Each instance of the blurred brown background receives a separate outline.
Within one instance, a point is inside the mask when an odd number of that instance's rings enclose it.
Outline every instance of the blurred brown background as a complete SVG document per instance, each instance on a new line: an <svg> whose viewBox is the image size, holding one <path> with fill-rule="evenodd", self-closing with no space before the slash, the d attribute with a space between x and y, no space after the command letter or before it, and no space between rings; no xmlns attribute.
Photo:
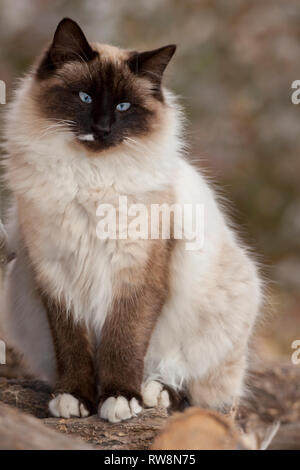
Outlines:
<svg viewBox="0 0 300 470"><path fill-rule="evenodd" d="M243 237L253 248L268 280L268 302L265 318L258 329L256 347L259 355L266 359L292 356L291 342L300 338L300 145L299 126L300 107L291 103L291 83L300 77L300 0L82 0L0 0L0 78L7 83L8 100L16 79L23 74L44 45L52 36L57 24L66 15L79 22L89 39L136 49L148 49L175 42L178 46L178 51L168 73L168 83L180 96L190 122L189 130L192 159L205 168L225 197L232 202L231 216L238 224ZM2 188L2 211L5 204L5 192ZM5 112L5 105L0 105L0 113Z"/></svg>

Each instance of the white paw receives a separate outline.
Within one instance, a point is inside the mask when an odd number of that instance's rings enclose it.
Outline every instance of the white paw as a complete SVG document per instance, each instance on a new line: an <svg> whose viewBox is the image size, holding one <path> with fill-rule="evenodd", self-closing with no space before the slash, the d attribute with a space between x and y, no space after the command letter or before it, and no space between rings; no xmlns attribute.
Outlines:
<svg viewBox="0 0 300 470"><path fill-rule="evenodd" d="M49 410L52 416L57 417L67 418L76 417L86 417L89 415L89 411L85 407L79 400L70 394L65 393L59 394L48 403Z"/></svg>
<svg viewBox="0 0 300 470"><path fill-rule="evenodd" d="M167 409L170 405L170 400L168 391L164 390L163 386L160 382L154 381L149 381L142 384L142 393L143 401L146 407L156 407L161 406Z"/></svg>
<svg viewBox="0 0 300 470"><path fill-rule="evenodd" d="M132 418L141 412L142 408L139 404L136 398L133 398L129 401L123 396L116 397L118 398L112 397L107 398L104 402L99 408L98 414L102 418L112 423L115 423Z"/></svg>

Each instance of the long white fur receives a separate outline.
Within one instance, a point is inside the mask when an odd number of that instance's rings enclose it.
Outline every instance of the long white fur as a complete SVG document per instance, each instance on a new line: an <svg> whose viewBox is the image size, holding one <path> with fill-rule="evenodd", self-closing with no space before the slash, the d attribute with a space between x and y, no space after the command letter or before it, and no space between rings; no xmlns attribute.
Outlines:
<svg viewBox="0 0 300 470"><path fill-rule="evenodd" d="M166 104L163 125L146 140L135 139L96 158L87 157L85 150L71 145L74 138L70 132L42 133L34 129L30 100L32 78L28 75L20 88L8 114L6 138L8 180L18 202L18 218L22 227L22 238L35 241L27 246L32 262L44 275L50 289L72 309L76 321L82 319L99 335L112 299L112 282L114 275L124 268L143 262L146 256L145 241L101 241L96 236L96 208L99 203L118 204L119 195L127 195L129 202L148 200L150 192L156 193L170 187L174 190L176 202L205 204L205 242L201 251L186 251L184 241L178 242L172 259L170 293L153 333L145 360L145 381L157 380L179 389L192 380L203 380L214 370L220 368L226 357L246 357L247 342L257 315L261 299L260 281L255 266L228 226L214 194L203 177L183 156L183 142L181 138L181 113L172 94L165 90ZM7 296L7 324L27 356L32 369L40 373L41 365L36 352L37 347L47 363L43 370L51 382L55 374L53 352L46 324L45 313L27 285L31 267L20 259L13 270L8 291L14 294ZM242 393L242 380L232 380L233 396ZM10 301L14 295L19 301ZM23 275L16 275L21 268Z"/></svg>

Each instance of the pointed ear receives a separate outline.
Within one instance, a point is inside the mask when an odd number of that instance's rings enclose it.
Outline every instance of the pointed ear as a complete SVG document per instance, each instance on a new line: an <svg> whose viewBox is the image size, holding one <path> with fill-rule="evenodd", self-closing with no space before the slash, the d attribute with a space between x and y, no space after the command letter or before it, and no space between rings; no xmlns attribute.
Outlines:
<svg viewBox="0 0 300 470"><path fill-rule="evenodd" d="M38 74L41 78L48 75L65 62L77 60L80 61L88 61L94 58L98 54L94 51L93 51L81 29L76 22L68 18L64 18L58 25L54 35L53 41L38 70Z"/></svg>
<svg viewBox="0 0 300 470"><path fill-rule="evenodd" d="M153 50L139 53L137 52L132 53L131 57L129 58L128 63L130 70L137 75L146 76L157 85L160 85L162 78L163 73L165 69L176 50L176 45L169 45Z"/></svg>
<svg viewBox="0 0 300 470"><path fill-rule="evenodd" d="M95 56L95 52L93 51L81 29L76 22L68 18L64 18L59 24L56 30L50 51L52 59L54 63L61 63L70 60L89 60Z"/></svg>

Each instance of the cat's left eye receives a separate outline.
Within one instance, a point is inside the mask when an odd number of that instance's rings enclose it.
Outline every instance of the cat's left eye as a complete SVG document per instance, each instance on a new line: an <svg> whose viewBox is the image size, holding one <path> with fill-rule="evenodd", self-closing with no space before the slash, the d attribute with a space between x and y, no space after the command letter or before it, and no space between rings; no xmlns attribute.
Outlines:
<svg viewBox="0 0 300 470"><path fill-rule="evenodd" d="M86 93L82 91L80 91L79 94L79 96L82 102L89 104L93 101L92 100L91 96Z"/></svg>
<svg viewBox="0 0 300 470"><path fill-rule="evenodd" d="M122 102L120 103L116 106L116 109L121 112L127 111L131 106L131 103L127 102Z"/></svg>

